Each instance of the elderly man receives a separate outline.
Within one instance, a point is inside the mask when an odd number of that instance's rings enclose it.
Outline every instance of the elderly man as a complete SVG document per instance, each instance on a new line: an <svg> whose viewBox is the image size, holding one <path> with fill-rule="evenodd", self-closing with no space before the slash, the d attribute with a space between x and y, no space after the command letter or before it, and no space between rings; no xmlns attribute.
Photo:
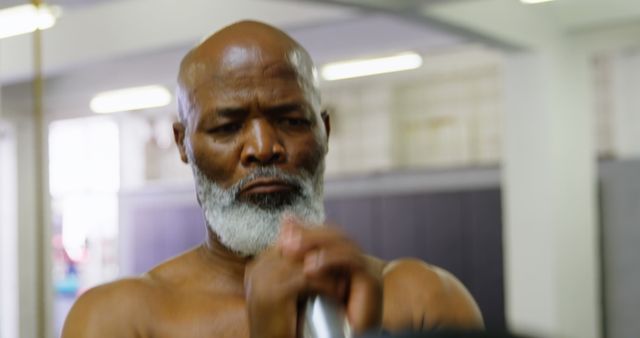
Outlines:
<svg viewBox="0 0 640 338"><path fill-rule="evenodd" d="M479 328L483 326L481 315L473 299L461 284L447 272L413 259L385 262L366 255L340 231L324 224L322 193L324 162L330 130L329 116L321 112L317 76L309 55L299 44L283 32L262 22L242 21L218 31L187 54L181 63L178 92L180 119L173 128L182 161L191 165L196 184L197 196L207 223L207 237L203 245L161 264L142 276L118 281L95 288L82 295L69 314L63 332L64 338L134 337L295 337L299 331L299 303L309 295L320 294L335 300L343 306L348 320L355 331L382 330L390 331L431 329L440 327Z"/></svg>

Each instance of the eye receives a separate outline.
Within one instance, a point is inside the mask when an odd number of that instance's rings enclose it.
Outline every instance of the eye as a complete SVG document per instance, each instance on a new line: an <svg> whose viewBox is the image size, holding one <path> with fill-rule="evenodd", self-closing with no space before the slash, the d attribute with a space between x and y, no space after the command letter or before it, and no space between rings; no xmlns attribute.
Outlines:
<svg viewBox="0 0 640 338"><path fill-rule="evenodd" d="M226 123L224 124L211 129L210 131L211 133L222 134L231 134L236 132L240 130L242 126L241 123L237 123L233 122L235 123Z"/></svg>
<svg viewBox="0 0 640 338"><path fill-rule="evenodd" d="M290 127L306 127L310 125L310 121L308 119L302 118L284 118L280 121Z"/></svg>

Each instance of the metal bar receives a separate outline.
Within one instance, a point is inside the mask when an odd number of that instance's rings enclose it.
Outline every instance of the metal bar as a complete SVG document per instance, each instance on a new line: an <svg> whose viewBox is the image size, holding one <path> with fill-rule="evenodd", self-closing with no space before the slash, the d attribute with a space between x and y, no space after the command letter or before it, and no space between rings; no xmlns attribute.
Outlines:
<svg viewBox="0 0 640 338"><path fill-rule="evenodd" d="M36 331L38 337L49 337L48 327L49 329L48 316L50 303L48 299L49 277L47 260L50 252L49 239L47 238L49 225L46 211L48 210L46 204L49 200L49 194L46 184L46 141L47 133L43 109L43 97L42 44L42 33L38 28L33 34L33 105L35 173L34 182L37 195L34 202L34 210L36 214L36 238L37 242L36 249L36 288L38 304L36 306ZM42 0L31 0L32 4L37 7L42 5Z"/></svg>

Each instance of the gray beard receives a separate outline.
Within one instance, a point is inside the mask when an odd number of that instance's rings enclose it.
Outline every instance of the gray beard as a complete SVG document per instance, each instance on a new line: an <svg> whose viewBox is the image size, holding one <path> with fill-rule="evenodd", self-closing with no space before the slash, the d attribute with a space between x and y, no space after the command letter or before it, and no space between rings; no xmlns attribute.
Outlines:
<svg viewBox="0 0 640 338"><path fill-rule="evenodd" d="M258 167L245 177L226 190L221 187L205 175L197 166L194 160L190 159L191 166L194 176L197 193L208 227L216 234L223 245L235 253L243 257L257 255L275 242L279 233L283 214L290 214L298 218L307 226L321 226L325 218L323 200L323 161L313 175L305 172L298 176L285 173L276 167ZM239 200L239 193L244 185L258 178L273 178L284 181L297 188L292 192L257 195L249 200Z"/></svg>

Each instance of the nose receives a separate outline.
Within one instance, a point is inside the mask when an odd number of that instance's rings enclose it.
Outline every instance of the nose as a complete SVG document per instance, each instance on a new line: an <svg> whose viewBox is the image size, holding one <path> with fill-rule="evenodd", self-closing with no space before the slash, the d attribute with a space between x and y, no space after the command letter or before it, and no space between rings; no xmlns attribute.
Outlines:
<svg viewBox="0 0 640 338"><path fill-rule="evenodd" d="M274 127L266 119L254 119L247 131L241 156L242 165L246 167L272 165L284 162L286 158L286 152L284 147L278 136Z"/></svg>

